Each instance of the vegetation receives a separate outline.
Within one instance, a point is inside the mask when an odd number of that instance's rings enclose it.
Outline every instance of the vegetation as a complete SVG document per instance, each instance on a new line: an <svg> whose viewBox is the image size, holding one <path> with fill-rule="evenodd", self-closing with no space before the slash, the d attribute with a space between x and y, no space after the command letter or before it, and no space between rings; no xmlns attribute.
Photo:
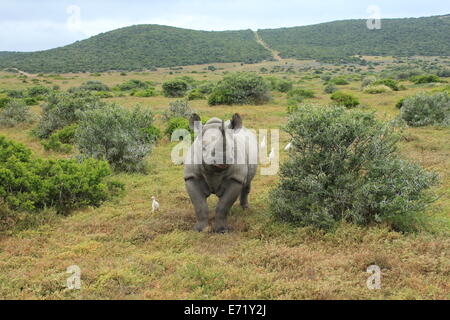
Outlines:
<svg viewBox="0 0 450 320"><path fill-rule="evenodd" d="M447 55L450 50L450 42L442 39L448 39L448 31L450 27L450 20L449 16L439 17L411 18L403 19L383 19L381 30L369 30L366 26L366 20L347 20L300 27L258 30L258 33L269 46L278 51L283 58L316 59L331 62L339 62L346 61L367 64L366 61L353 57L357 55L395 56L432 56Z"/></svg>
<svg viewBox="0 0 450 320"><path fill-rule="evenodd" d="M433 83L437 83L442 82L442 78L441 80L437 75L419 75L411 78L411 81L415 83L416 84L422 84Z"/></svg>
<svg viewBox="0 0 450 320"><path fill-rule="evenodd" d="M103 107L94 109L87 110L80 114L80 120L75 139L78 148L82 155L108 161L108 162L115 171L134 172L145 171L146 167L144 161L145 157L150 153L156 141L157 137L156 130L152 128L154 119L153 113L149 109L141 110L141 108L137 107L130 111L119 106L115 105L108 105Z"/></svg>
<svg viewBox="0 0 450 320"><path fill-rule="evenodd" d="M169 105L168 109L163 112L162 117L164 121L168 121L173 118L182 118L189 119L193 112L193 110L189 107L189 103L185 100L175 100L177 101L170 102Z"/></svg>
<svg viewBox="0 0 450 320"><path fill-rule="evenodd" d="M409 125L415 127L426 126L431 125L450 126L450 96L448 92L444 92L431 95L422 93L406 99L402 102L400 117Z"/></svg>
<svg viewBox="0 0 450 320"><path fill-rule="evenodd" d="M432 199L424 192L437 182L437 175L427 172L419 166L400 159L397 153L397 146L399 139L391 127L376 120L373 114L359 112L347 113L343 107L333 107L327 108L304 105L292 114L287 125L286 130L292 138L294 149L290 154L290 159L281 167L281 180L279 185L272 193L271 209L274 215L283 221L288 221L300 226L310 225L321 228L334 228L337 222L344 221L365 225L376 223L387 223L397 230L407 231L416 230L423 217L420 213Z"/></svg>
<svg viewBox="0 0 450 320"><path fill-rule="evenodd" d="M168 81L164 83L163 84L162 89L163 87L163 92L166 97L181 97L185 96L187 91L189 90L189 86L187 82L182 79L173 79L175 80Z"/></svg>
<svg viewBox="0 0 450 320"><path fill-rule="evenodd" d="M0 174L2 182L0 186L0 197L11 209L33 211L53 206L59 213L66 213L71 210L87 206L98 206L109 197L108 183L104 179L110 175L110 169L106 162L91 160L86 160L80 163L75 160L46 160L33 157L31 151L23 145L10 141L0 135Z"/></svg>
<svg viewBox="0 0 450 320"><path fill-rule="evenodd" d="M221 81L216 85L208 99L208 104L214 106L212 105L253 104L258 105L266 103L270 100L270 91L268 86L262 77L255 73L247 72L242 72L238 73L233 73L225 75Z"/></svg>
<svg viewBox="0 0 450 320"><path fill-rule="evenodd" d="M337 91L332 94L331 98L336 104L344 106L347 108L353 108L359 105L360 103L358 99L351 94L340 91Z"/></svg>
<svg viewBox="0 0 450 320"><path fill-rule="evenodd" d="M31 123L35 118L29 111L29 107L24 102L17 100L13 100L8 102L4 108L0 110L0 127L13 127L19 124L24 123Z"/></svg>
<svg viewBox="0 0 450 320"><path fill-rule="evenodd" d="M42 73L95 72L103 72L113 70L150 70L156 67L165 67L222 62L239 62L252 63L272 58L270 52L255 41L254 33L250 30L236 31L211 32L190 30L157 25L137 25L104 33L64 47L39 52L25 53L12 53L5 55L0 55L0 68L13 67L31 73Z"/></svg>

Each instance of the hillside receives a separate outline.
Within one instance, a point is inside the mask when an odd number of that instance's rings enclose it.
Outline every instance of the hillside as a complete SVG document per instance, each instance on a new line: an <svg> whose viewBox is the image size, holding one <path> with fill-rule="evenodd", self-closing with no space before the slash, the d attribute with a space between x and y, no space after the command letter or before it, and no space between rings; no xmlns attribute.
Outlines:
<svg viewBox="0 0 450 320"><path fill-rule="evenodd" d="M99 72L111 70L136 70L149 69L153 67L166 67L221 62L257 62L271 58L271 53L255 41L255 36L252 30L212 32L190 30L158 25L138 25L107 32L67 46L44 51L29 53L0 53L0 68L14 67L27 72L35 73L95 71Z"/></svg>
<svg viewBox="0 0 450 320"><path fill-rule="evenodd" d="M288 28L259 30L258 33L271 48L280 52L281 57L288 58L330 60L335 60L355 55L375 55L408 56L418 55L431 56L450 55L450 18L446 16L439 16L435 17L398 19L383 19L381 30L369 30L366 25L366 20L353 20L339 21L308 26Z"/></svg>
<svg viewBox="0 0 450 320"><path fill-rule="evenodd" d="M0 68L15 68L32 73L102 72L112 70L123 70L127 71L149 69L156 67L170 67L210 63L233 62L251 63L274 59L272 52L279 54L282 58L315 59L323 61L339 61L355 55L423 56L450 56L450 16L434 17L398 19L383 19L381 30L369 30L366 26L366 20L346 20L301 27L259 30L256 34L249 30L213 32L199 31L156 25L138 25L107 32L67 46L44 51L27 53L11 52L0 52Z"/></svg>

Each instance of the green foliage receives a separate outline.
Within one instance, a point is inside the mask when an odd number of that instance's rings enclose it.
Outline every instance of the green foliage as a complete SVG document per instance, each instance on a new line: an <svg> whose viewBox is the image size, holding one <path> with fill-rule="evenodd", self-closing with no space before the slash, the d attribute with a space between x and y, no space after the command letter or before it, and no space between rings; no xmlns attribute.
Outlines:
<svg viewBox="0 0 450 320"><path fill-rule="evenodd" d="M27 97L23 99L24 103L28 106L32 106L37 105L39 104L38 100L35 98Z"/></svg>
<svg viewBox="0 0 450 320"><path fill-rule="evenodd" d="M47 138L55 131L75 123L79 121L80 114L84 111L98 108L105 105L105 103L100 101L100 98L88 92L82 91L73 93L57 92L52 93L47 97L47 101L42 105L42 116L37 128L35 128L34 133L41 139Z"/></svg>
<svg viewBox="0 0 450 320"><path fill-rule="evenodd" d="M392 90L391 88L385 85L381 84L376 85L374 84L369 86L368 86L362 90L366 93L373 94L379 94L389 92L393 91Z"/></svg>
<svg viewBox="0 0 450 320"><path fill-rule="evenodd" d="M204 93L202 93L200 89L197 88L190 91L187 97L189 101L194 100L200 100L205 99L205 97Z"/></svg>
<svg viewBox="0 0 450 320"><path fill-rule="evenodd" d="M289 91L288 96L288 98L290 98L300 102L301 101L305 98L314 98L314 91L312 90L300 88L296 88Z"/></svg>
<svg viewBox="0 0 450 320"><path fill-rule="evenodd" d="M100 81L95 80L91 80L84 83L80 86L80 89L90 91L109 91L110 89L108 86Z"/></svg>
<svg viewBox="0 0 450 320"><path fill-rule="evenodd" d="M191 132L189 124L189 120L185 118L172 118L167 122L167 126L165 131L164 134L170 138L171 137L173 132L178 129L184 129L190 132Z"/></svg>
<svg viewBox="0 0 450 320"><path fill-rule="evenodd" d="M0 110L0 127L13 127L19 124L30 123L34 121L34 116L30 113L29 108L23 101L19 100L10 100L3 109Z"/></svg>
<svg viewBox="0 0 450 320"><path fill-rule="evenodd" d="M409 126L416 127L432 125L445 126L450 126L450 96L448 92L443 92L430 95L425 93L420 93L412 97L407 98L403 101L400 116Z"/></svg>
<svg viewBox="0 0 450 320"><path fill-rule="evenodd" d="M332 78L329 82L330 84L339 85L348 85L349 83L345 78L341 77L334 77L336 78Z"/></svg>
<svg viewBox="0 0 450 320"><path fill-rule="evenodd" d="M57 131L50 136L48 140L40 141L46 151L50 151L51 150L57 152L68 153L72 151L72 145L75 141L75 135L78 125L74 124Z"/></svg>
<svg viewBox="0 0 450 320"><path fill-rule="evenodd" d="M278 91L284 93L286 93L293 89L293 82L289 80L281 79L274 77L269 77L265 79L268 81L268 82L270 86L271 90Z"/></svg>
<svg viewBox="0 0 450 320"><path fill-rule="evenodd" d="M35 86L27 89L27 93L28 97L40 98L40 99L51 92L51 89L48 88L43 86Z"/></svg>
<svg viewBox="0 0 450 320"><path fill-rule="evenodd" d="M218 82L213 91L209 97L208 102L209 105L218 105L223 104L227 105L238 104L253 104L258 105L266 103L270 100L270 91L266 82L262 77L255 73L251 72L239 72L235 73L230 73L225 75L222 80Z"/></svg>
<svg viewBox="0 0 450 320"><path fill-rule="evenodd" d="M154 88L149 88L145 90L139 90L131 93L132 96L139 97L152 97L157 95L157 94Z"/></svg>
<svg viewBox="0 0 450 320"><path fill-rule="evenodd" d="M366 25L366 19L339 21L308 26L288 28L259 30L258 33L265 42L273 49L278 51L283 58L318 59L327 62L339 62L352 61L363 64L368 63L354 56L359 55L394 56L447 56L450 51L450 41L447 40L450 27L450 19L436 16L432 17L399 19L383 19L383 27L379 30L369 30Z"/></svg>
<svg viewBox="0 0 450 320"><path fill-rule="evenodd" d="M169 97L181 97L185 96L187 91L189 90L189 86L187 82L185 80L181 79L176 79L168 81L167 81L163 83L162 87L164 96Z"/></svg>
<svg viewBox="0 0 450 320"><path fill-rule="evenodd" d="M336 92L332 94L331 98L336 104L344 106L347 108L353 108L359 105L360 103L358 99L351 94L340 91L336 91Z"/></svg>
<svg viewBox="0 0 450 320"><path fill-rule="evenodd" d="M139 107L134 107L131 111L116 105L107 105L100 108L87 110L80 114L80 120L75 139L80 153L85 156L108 161L111 166L115 171L136 172L145 170L144 158L150 153L157 138L154 134L154 130L149 128L153 126L154 118L152 111L148 109L143 110Z"/></svg>
<svg viewBox="0 0 450 320"><path fill-rule="evenodd" d="M394 91L399 91L400 89L397 81L396 81L392 79L381 79L376 81L371 85L375 86L379 85L383 85L388 87Z"/></svg>
<svg viewBox="0 0 450 320"><path fill-rule="evenodd" d="M405 98L401 98L396 104L397 105L395 105L397 109L401 109L403 106L403 104L405 100Z"/></svg>
<svg viewBox="0 0 450 320"><path fill-rule="evenodd" d="M60 213L66 213L71 210L87 206L98 206L109 197L108 184L103 180L110 175L110 169L106 162L89 159L80 163L75 160L46 160L32 157L31 151L23 145L9 141L0 135L0 181L0 197L11 209L31 211L52 207ZM123 188L120 184L114 183L114 187Z"/></svg>
<svg viewBox="0 0 450 320"><path fill-rule="evenodd" d="M121 84L117 86L119 90L123 91L127 91L135 89L146 89L148 88L148 84L145 82L140 80L130 79Z"/></svg>
<svg viewBox="0 0 450 320"><path fill-rule="evenodd" d="M324 91L325 93L330 94L331 94L339 90L338 87L332 84L327 84L329 85L325 86Z"/></svg>
<svg viewBox="0 0 450 320"><path fill-rule="evenodd" d="M5 94L0 94L0 108L4 108L12 99L10 97Z"/></svg>
<svg viewBox="0 0 450 320"><path fill-rule="evenodd" d="M271 212L279 219L300 226L312 225L319 228L330 229L342 220L363 225L369 225L375 223L383 223L391 225L395 230L410 231L418 228L424 216L421 211L433 200L427 190L437 182L437 175L426 171L419 166L401 159L396 151L400 137L390 125L376 120L374 114L347 111L342 107L324 107L304 105L291 115L285 130L292 136L293 147L290 152L288 160L282 166L280 183L271 193Z"/></svg>
<svg viewBox="0 0 450 320"><path fill-rule="evenodd" d="M256 41L252 30L214 32L190 30L158 25L136 25L104 33L72 44L64 47L43 51L28 53L10 53L0 56L0 68L11 66L30 73L47 72L67 73L88 71L93 72L101 72L113 70L127 71L140 70L152 70L156 67L168 67L184 65L231 62L258 62L271 58L271 53Z"/></svg>
<svg viewBox="0 0 450 320"><path fill-rule="evenodd" d="M169 105L168 110L164 111L162 115L162 119L167 122L168 121L173 118L182 118L189 119L193 112L193 110L189 107L189 103L185 100L175 100L177 101L170 102Z"/></svg>
<svg viewBox="0 0 450 320"><path fill-rule="evenodd" d="M416 84L439 83L444 81L437 76L438 75L434 75L430 74L432 75L423 75L411 77L411 81Z"/></svg>

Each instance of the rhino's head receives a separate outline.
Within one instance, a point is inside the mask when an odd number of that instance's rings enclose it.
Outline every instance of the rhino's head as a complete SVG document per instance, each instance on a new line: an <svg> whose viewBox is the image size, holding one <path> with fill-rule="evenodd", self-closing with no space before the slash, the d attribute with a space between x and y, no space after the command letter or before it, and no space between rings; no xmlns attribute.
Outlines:
<svg viewBox="0 0 450 320"><path fill-rule="evenodd" d="M242 128L242 120L239 114L235 114L230 121L226 121L215 118L210 119L205 125L201 125L201 119L197 114L193 114L190 119L190 127L199 135L196 142L202 145L197 148L196 153L201 151L202 163L205 165L209 165L221 169L225 169L235 162L235 147L234 136L235 132Z"/></svg>

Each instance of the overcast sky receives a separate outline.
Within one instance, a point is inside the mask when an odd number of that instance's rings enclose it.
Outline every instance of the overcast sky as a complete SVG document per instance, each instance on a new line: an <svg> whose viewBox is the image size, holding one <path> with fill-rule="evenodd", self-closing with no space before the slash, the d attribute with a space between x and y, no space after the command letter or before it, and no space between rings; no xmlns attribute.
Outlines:
<svg viewBox="0 0 450 320"><path fill-rule="evenodd" d="M450 1L446 0L328 0L169 0L160 1L154 0L38 0L0 0L0 51L31 51L47 49L69 44L75 41L84 39L102 32L136 24L159 24L201 30L226 30L274 28L306 25L337 20L359 18L365 19L372 15L366 11L372 4L379 7L382 18L415 17L450 14Z"/></svg>

